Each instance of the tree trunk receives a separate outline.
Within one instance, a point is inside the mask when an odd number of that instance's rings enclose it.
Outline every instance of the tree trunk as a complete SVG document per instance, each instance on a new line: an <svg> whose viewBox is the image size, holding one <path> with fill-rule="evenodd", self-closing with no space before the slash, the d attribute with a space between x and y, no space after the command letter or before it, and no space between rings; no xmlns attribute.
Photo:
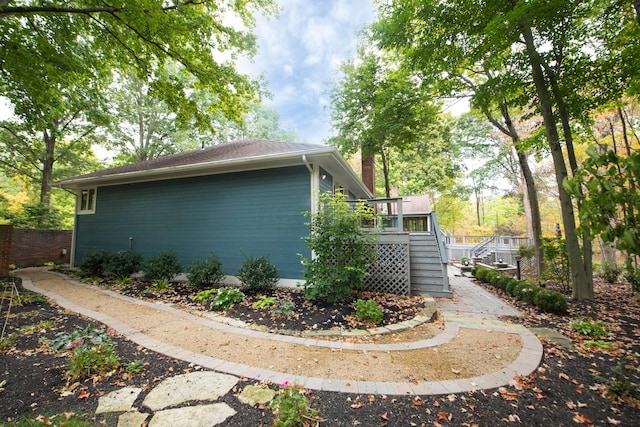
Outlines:
<svg viewBox="0 0 640 427"><path fill-rule="evenodd" d="M533 174L528 163L528 153L519 146L520 138L516 128L511 118L508 108L504 102L500 102L499 107L506 126L506 128L495 119L486 108L484 111L485 115L493 125L506 135L511 138L514 149L516 152L524 189L522 190L527 221L527 227L529 235L534 239L534 250L536 261L535 265L538 275L542 274L544 268L542 248L542 230L540 209Z"/></svg>
<svg viewBox="0 0 640 427"><path fill-rule="evenodd" d="M526 192L525 192L530 214L530 221L531 235L534 240L535 260L536 258L535 266L538 274L542 274L544 268L542 248L542 230L540 209L533 174L528 163L528 153L520 147L520 137L512 121L508 110L505 105L501 105L502 114L510 136L517 154L518 161L525 185Z"/></svg>
<svg viewBox="0 0 640 427"><path fill-rule="evenodd" d="M49 133L46 129L43 133L43 138L45 146L45 152L44 157L42 160L42 171L40 197L40 203L48 207L50 206L50 201L51 185L53 178L53 172L54 158L56 139L55 132Z"/></svg>
<svg viewBox="0 0 640 427"><path fill-rule="evenodd" d="M547 85L542 68L542 62L535 46L532 32L526 15L518 25L525 42L527 54L531 68L533 82L535 86L544 123L546 135L553 161L558 189L570 268L573 297L577 300L593 300L593 287L587 279L584 262L576 231L576 226L572 202L570 197L563 185L568 175L554 114L552 106L552 98Z"/></svg>
<svg viewBox="0 0 640 427"><path fill-rule="evenodd" d="M556 102L558 114L561 120L564 138L572 176L575 177L578 171L578 165L575 153L572 134L568 112L554 72L550 67L546 67L553 95ZM582 232L582 245L583 259L586 278L589 287L593 290L593 250L590 229L583 227ZM577 204L578 212L580 212L581 206L580 198L578 198ZM578 192L582 193L582 189L580 186Z"/></svg>
<svg viewBox="0 0 640 427"><path fill-rule="evenodd" d="M612 265L617 265L617 260L615 244L611 243L604 242L600 236L598 239L600 246L603 258L603 263L608 263Z"/></svg>
<svg viewBox="0 0 640 427"><path fill-rule="evenodd" d="M528 164L527 153L517 149L518 158L526 189L526 194L530 211L530 217L532 236L534 241L535 259L535 266L538 274L542 274L544 269L542 247L542 233L541 216L537 194L533 174Z"/></svg>

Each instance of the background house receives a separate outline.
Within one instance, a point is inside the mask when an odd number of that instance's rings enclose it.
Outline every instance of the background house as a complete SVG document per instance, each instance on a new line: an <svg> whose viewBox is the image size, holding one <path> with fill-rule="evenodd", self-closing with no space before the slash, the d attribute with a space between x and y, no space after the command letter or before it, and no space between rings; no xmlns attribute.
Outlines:
<svg viewBox="0 0 640 427"><path fill-rule="evenodd" d="M299 143L279 142L250 139L227 143L100 171L59 181L56 185L77 192L77 201L71 263L76 264L88 254L101 250L116 251L132 249L146 256L165 251L174 251L184 266L195 259L204 259L215 252L222 261L226 274L233 276L247 257L266 256L278 269L282 285L294 283L302 277L300 254L309 258L310 251L301 239L309 233L303 212L316 210L317 193L342 188L351 199L369 199L372 195L334 147Z"/></svg>

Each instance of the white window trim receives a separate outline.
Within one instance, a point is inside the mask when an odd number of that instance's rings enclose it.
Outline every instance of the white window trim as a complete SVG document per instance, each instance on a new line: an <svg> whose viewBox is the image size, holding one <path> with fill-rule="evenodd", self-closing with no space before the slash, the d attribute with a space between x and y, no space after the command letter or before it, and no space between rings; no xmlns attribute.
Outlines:
<svg viewBox="0 0 640 427"><path fill-rule="evenodd" d="M97 195L97 190L96 186L91 188L86 188L80 189L78 193L77 206L77 214L81 215L90 214L94 214L95 210ZM89 198L91 202L91 206L83 206L83 193L86 191L89 196L93 192L93 199Z"/></svg>

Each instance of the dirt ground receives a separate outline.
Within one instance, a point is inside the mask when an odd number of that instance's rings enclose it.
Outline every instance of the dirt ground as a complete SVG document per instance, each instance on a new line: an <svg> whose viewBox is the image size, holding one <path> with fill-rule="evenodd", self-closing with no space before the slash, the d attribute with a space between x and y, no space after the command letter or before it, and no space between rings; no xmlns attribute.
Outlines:
<svg viewBox="0 0 640 427"><path fill-rule="evenodd" d="M146 305L127 303L100 290L75 285L55 274L34 270L20 273L30 277L35 286L56 293L71 302L87 309L100 312L126 323L149 336L168 344L220 359L294 375L350 380L401 382L406 381L436 381L472 377L494 372L511 364L517 357L521 349L521 343L517 334L480 330L460 329L460 333L448 343L435 347L416 350L394 351L350 351L282 342L275 339L262 339L206 327L201 324ZM430 338L438 332L439 325L435 324L432 328L421 328L424 337L417 336L416 331L408 332L413 340ZM401 333L392 338L398 342L407 341Z"/></svg>

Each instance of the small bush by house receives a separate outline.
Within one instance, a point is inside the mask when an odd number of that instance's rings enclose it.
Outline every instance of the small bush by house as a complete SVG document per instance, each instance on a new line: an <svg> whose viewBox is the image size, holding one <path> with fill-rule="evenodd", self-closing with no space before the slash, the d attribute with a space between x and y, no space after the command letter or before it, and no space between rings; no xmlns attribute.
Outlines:
<svg viewBox="0 0 640 427"><path fill-rule="evenodd" d="M193 285L199 288L206 288L218 283L223 280L225 276L223 270L222 263L216 254L212 254L205 260L195 260L191 262L187 268L187 280Z"/></svg>
<svg viewBox="0 0 640 427"><path fill-rule="evenodd" d="M274 288L279 279L276 266L272 264L264 257L247 258L244 263L237 272L237 277L246 288L252 291L268 290Z"/></svg>
<svg viewBox="0 0 640 427"><path fill-rule="evenodd" d="M170 251L168 252L161 252L146 258L143 262L142 269L145 279L152 282L165 280L170 281L178 274L182 271L182 267L175 253Z"/></svg>

